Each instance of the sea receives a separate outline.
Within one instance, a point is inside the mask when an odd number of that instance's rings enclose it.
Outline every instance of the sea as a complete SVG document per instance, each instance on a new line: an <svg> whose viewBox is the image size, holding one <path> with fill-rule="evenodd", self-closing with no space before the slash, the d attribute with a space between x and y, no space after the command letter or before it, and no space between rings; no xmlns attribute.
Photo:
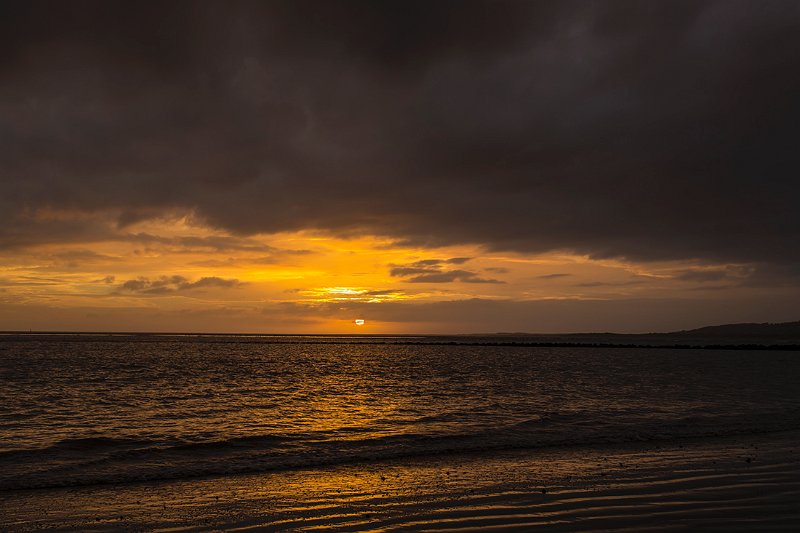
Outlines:
<svg viewBox="0 0 800 533"><path fill-rule="evenodd" d="M800 429L800 351L787 351L578 346L531 346L507 337L411 337L143 335L17 335L0 337L0 491L182 479L466 453L491 454L513 449L537 450L567 447L768 433Z"/></svg>

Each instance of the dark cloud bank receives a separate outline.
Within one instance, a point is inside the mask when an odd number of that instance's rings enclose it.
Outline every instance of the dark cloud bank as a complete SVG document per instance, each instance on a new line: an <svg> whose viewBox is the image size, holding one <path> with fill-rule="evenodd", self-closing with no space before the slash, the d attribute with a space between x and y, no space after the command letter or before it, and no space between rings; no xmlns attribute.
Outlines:
<svg viewBox="0 0 800 533"><path fill-rule="evenodd" d="M156 279L152 279L145 277L141 277L126 281L120 285L114 294L126 294L162 295L185 291L190 291L196 289L205 289L218 288L227 289L240 287L243 283L236 279L226 279L218 277L203 277L195 281L191 281L184 277L179 275L172 275L170 276L162 276ZM113 283L113 277L107 277L105 281L111 278L110 283Z"/></svg>
<svg viewBox="0 0 800 533"><path fill-rule="evenodd" d="M449 268L455 265L462 265L472 259L467 257L458 257L447 259L430 259L417 261L412 263L396 265L390 265L390 276L399 277L410 283L449 283L457 281L468 283L505 283L501 280L482 277L476 272L459 268Z"/></svg>
<svg viewBox="0 0 800 533"><path fill-rule="evenodd" d="M482 243L496 249L531 251L566 249L601 257L761 262L791 273L800 259L800 149L800 4L794 1L434 2L317 2L4 2L0 10L0 224L0 246L92 237L83 220L42 220L41 212L115 212L123 225L167 211L190 209L209 224L241 234L313 228L345 233L378 233L421 244Z"/></svg>

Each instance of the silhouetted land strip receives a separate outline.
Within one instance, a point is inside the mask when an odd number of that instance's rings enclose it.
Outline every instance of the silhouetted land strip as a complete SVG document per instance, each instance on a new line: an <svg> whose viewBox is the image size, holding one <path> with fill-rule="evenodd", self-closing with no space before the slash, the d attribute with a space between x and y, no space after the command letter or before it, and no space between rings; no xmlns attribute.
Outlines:
<svg viewBox="0 0 800 533"><path fill-rule="evenodd" d="M367 345L434 346L476 346L499 347L546 348L674 349L715 350L747 350L800 351L800 344L721 343L717 344L655 343L572 342L568 341L542 342L508 341L451 340L442 339L406 340L396 337L390 340L341 338L330 336L323 340L310 337L287 335L298 340L282 340L278 338L221 334L217 335L157 334L122 334L86 333L80 334L44 332L1 332L0 341L17 342L50 340L61 342L131 342L154 343L175 341L217 344L332 345L352 344Z"/></svg>

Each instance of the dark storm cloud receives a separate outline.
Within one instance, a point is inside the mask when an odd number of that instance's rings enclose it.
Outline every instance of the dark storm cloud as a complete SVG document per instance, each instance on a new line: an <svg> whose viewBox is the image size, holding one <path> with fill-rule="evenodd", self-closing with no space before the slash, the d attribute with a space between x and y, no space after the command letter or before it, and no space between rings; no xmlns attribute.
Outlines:
<svg viewBox="0 0 800 533"><path fill-rule="evenodd" d="M43 220L41 212L115 213L119 229L164 212L190 211L206 223L239 234L318 228L344 234L378 233L419 245L480 243L494 249L525 251L571 250L597 257L624 257L641 260L693 258L793 266L800 258L799 170L800 78L800 4L794 1L524 2L318 1L255 2L4 2L0 10L0 247L56 241L101 239L86 218Z"/></svg>
<svg viewBox="0 0 800 533"><path fill-rule="evenodd" d="M396 277L410 276L416 274L422 274L439 273L445 265L454 264L462 264L470 260L470 258L460 257L459 258L443 259L431 259L421 260L410 263L397 265L398 264L390 264L390 275Z"/></svg>
<svg viewBox="0 0 800 533"><path fill-rule="evenodd" d="M28 260L36 264L25 268L26 270L40 272L51 272L62 273L65 271L84 271L96 268L100 265L121 262L122 258L97 253L90 250L74 250L70 251L54 253L32 254Z"/></svg>
<svg viewBox="0 0 800 533"><path fill-rule="evenodd" d="M459 257L449 259L428 259L400 265L390 265L390 275L394 277L404 277L406 282L417 283L450 283L458 281L466 283L506 283L500 280L481 277L475 272L459 269L446 269L447 265L462 265L472 258Z"/></svg>
<svg viewBox="0 0 800 533"><path fill-rule="evenodd" d="M614 282L600 282L602 281L585 282L576 284L573 286L585 288L602 287L618 287L640 285L647 282L643 280L630 280L632 281Z"/></svg>
<svg viewBox="0 0 800 533"><path fill-rule="evenodd" d="M225 236L217 235L201 237L194 236L182 237L165 237L144 233L136 233L134 234L122 234L117 238L131 242L150 246L155 245L161 245L174 248L173 252L184 252L188 253L208 251L219 252L255 252L272 254L272 256L303 255L314 254L309 250L298 250L278 248L261 243L256 240L232 236Z"/></svg>
<svg viewBox="0 0 800 533"><path fill-rule="evenodd" d="M448 259L431 259L421 260L406 264L400 265L391 265L390 272L390 276L406 276L416 274L425 274L441 272L443 266L452 264L459 265L464 264L472 258L466 257L456 257Z"/></svg>
<svg viewBox="0 0 800 533"><path fill-rule="evenodd" d="M743 287L756 288L781 287L796 286L796 281L800 274L800 263L792 264L778 264L774 265L764 264L757 265L754 269L747 271L741 283Z"/></svg>
<svg viewBox="0 0 800 533"><path fill-rule="evenodd" d="M217 277L203 277L193 282L182 276L178 275L162 276L156 279L151 279L146 277L142 277L126 281L120 285L114 294L131 293L150 295L161 295L190 290L208 288L219 288L226 289L240 287L243 283L236 279L225 279Z"/></svg>
<svg viewBox="0 0 800 533"><path fill-rule="evenodd" d="M674 278L683 281L708 282L720 281L728 277L728 273L724 270L697 270L689 269L678 273Z"/></svg>
<svg viewBox="0 0 800 533"><path fill-rule="evenodd" d="M447 271L435 271L414 276L404 280L413 283L449 283L457 281L468 283L506 283L500 280L486 278L482 278L473 272L462 270L451 270Z"/></svg>
<svg viewBox="0 0 800 533"><path fill-rule="evenodd" d="M119 259L115 257L99 253L89 250L70 250L72 251L60 252L49 255L50 257L59 261L76 262L97 262L118 261Z"/></svg>

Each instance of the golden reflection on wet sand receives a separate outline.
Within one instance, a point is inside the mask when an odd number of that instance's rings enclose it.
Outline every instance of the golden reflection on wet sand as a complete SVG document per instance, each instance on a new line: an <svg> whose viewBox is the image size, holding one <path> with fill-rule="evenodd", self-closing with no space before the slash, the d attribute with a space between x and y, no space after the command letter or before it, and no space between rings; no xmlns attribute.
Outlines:
<svg viewBox="0 0 800 533"><path fill-rule="evenodd" d="M280 472L168 482L17 492L1 501L6 517L0 524L16 531L58 526L70 530L134 530L193 531L214 529L274 531L287 530L373 531L409 530L442 531L481 528L520 529L542 526L557 530L626 529L636 531L653 525L668 528L717 525L729 530L762 526L789 529L800 517L796 501L800 488L800 454L794 454L798 436L795 432L760 436L696 440L667 444L643 443L593 448L515 451L490 454L409 459Z"/></svg>

